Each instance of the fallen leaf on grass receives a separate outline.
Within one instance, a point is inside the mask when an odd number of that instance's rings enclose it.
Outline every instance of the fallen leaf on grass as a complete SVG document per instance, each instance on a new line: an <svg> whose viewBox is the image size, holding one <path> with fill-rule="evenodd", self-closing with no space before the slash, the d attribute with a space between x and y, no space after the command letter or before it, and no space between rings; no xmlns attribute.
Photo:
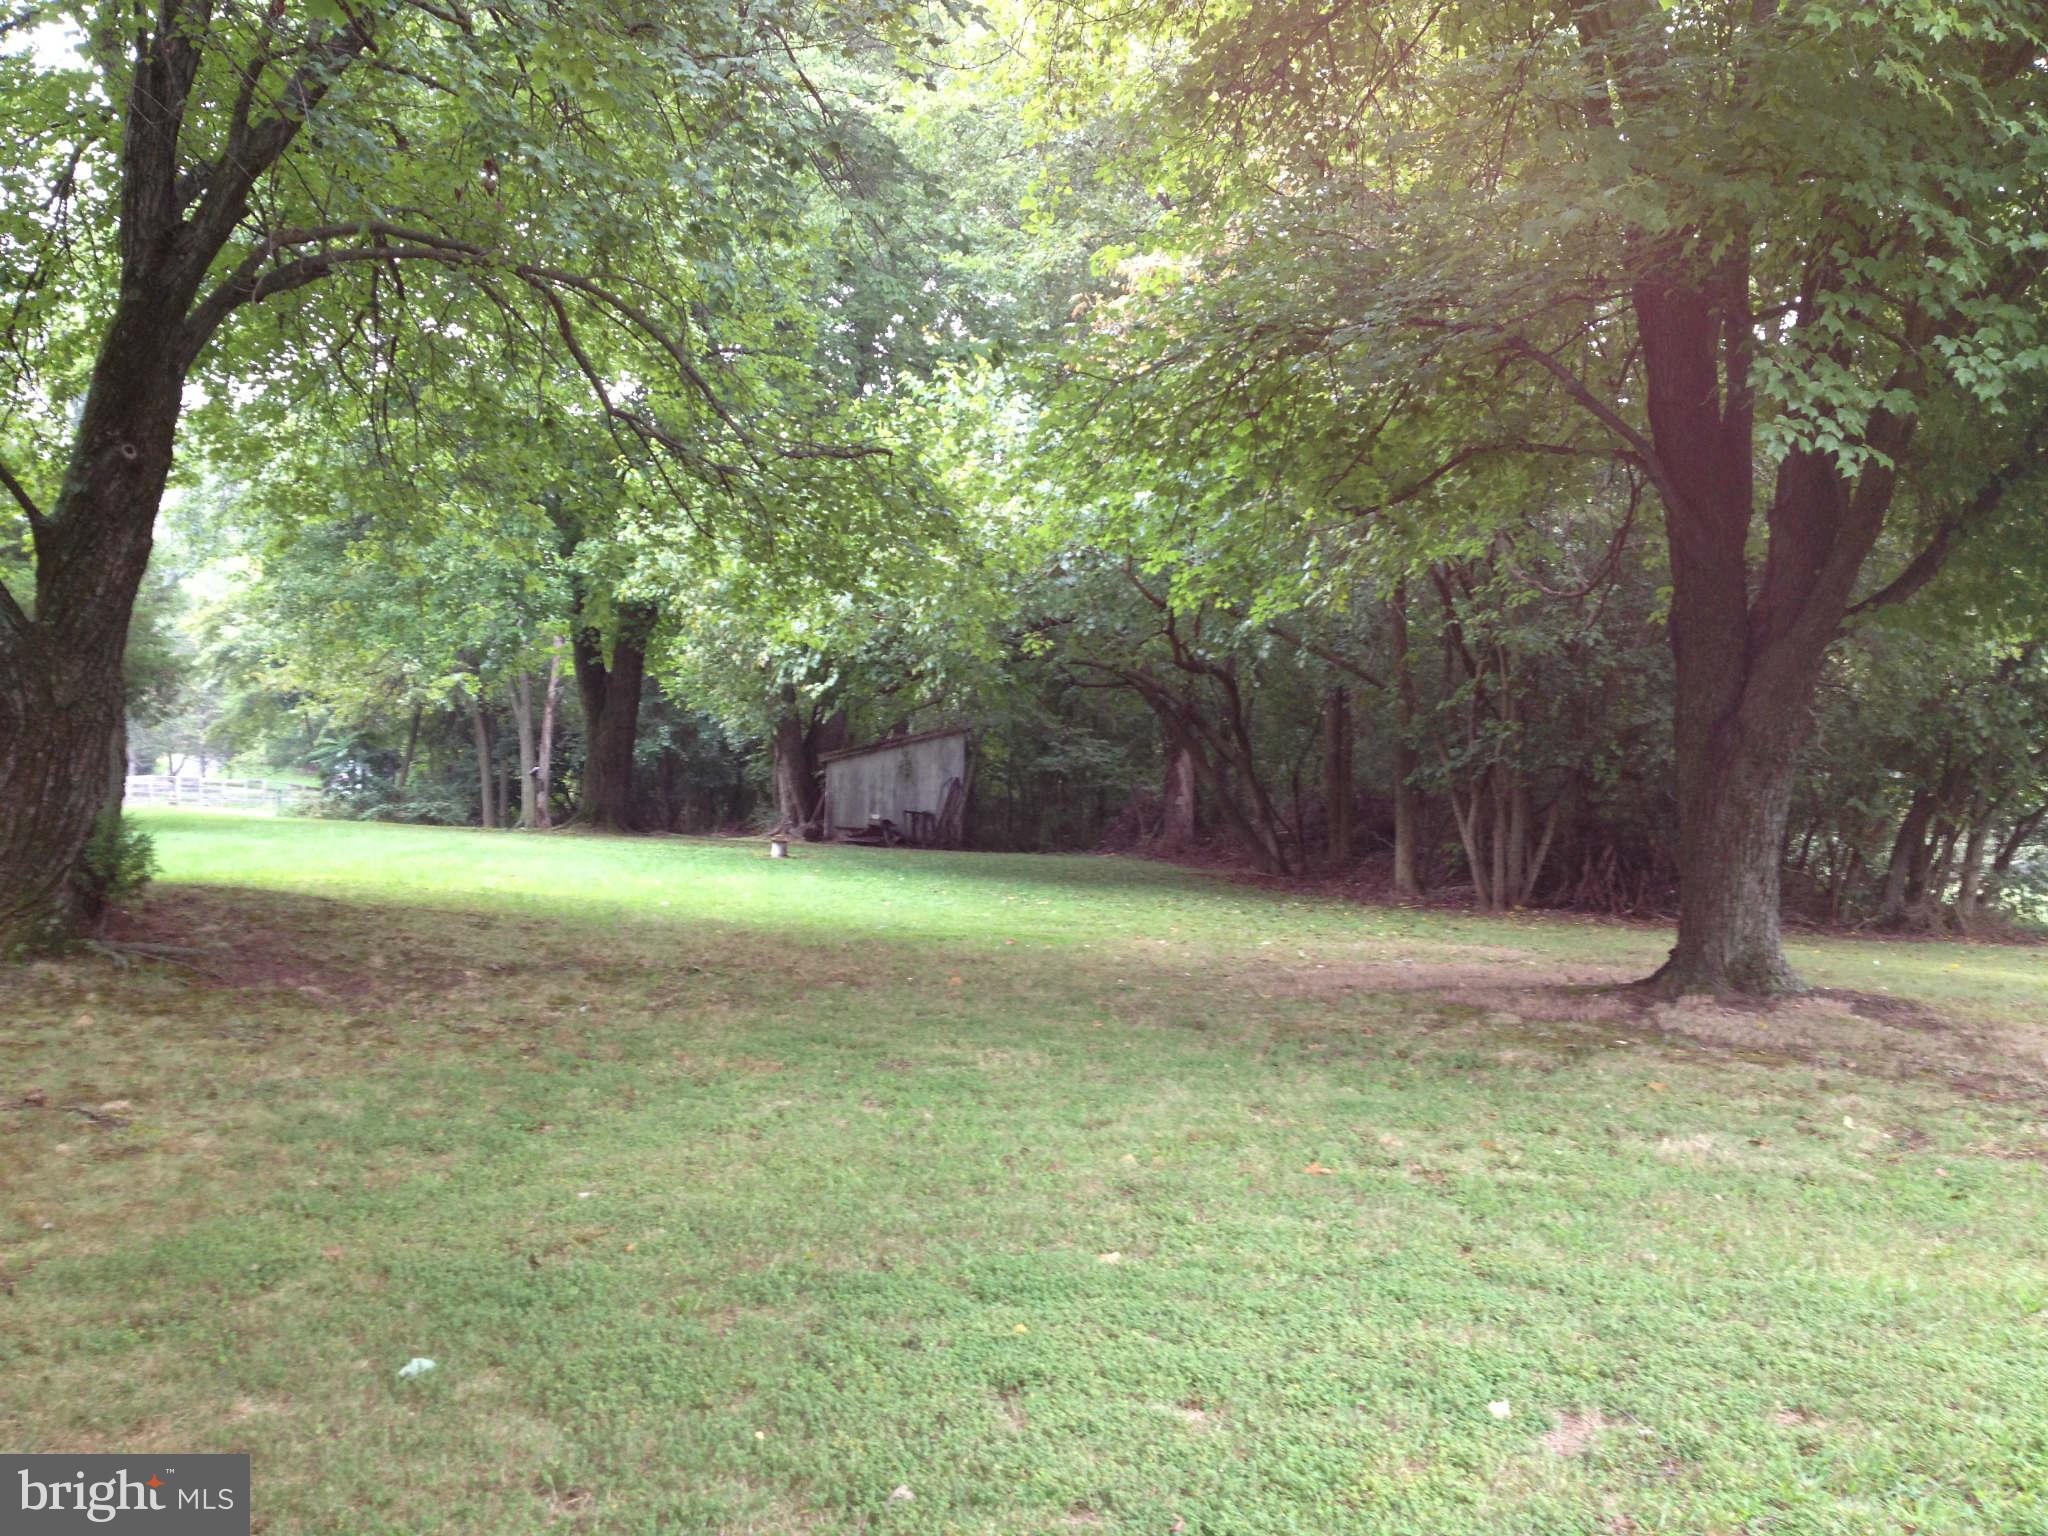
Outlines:
<svg viewBox="0 0 2048 1536"><path fill-rule="evenodd" d="M1323 1165L1318 1161L1312 1161L1305 1167L1304 1172L1311 1175L1331 1175L1334 1170Z"/></svg>
<svg viewBox="0 0 2048 1536"><path fill-rule="evenodd" d="M1660 1081L1652 1080L1647 1085L1650 1091L1658 1093L1663 1093L1667 1091L1667 1085Z"/></svg>

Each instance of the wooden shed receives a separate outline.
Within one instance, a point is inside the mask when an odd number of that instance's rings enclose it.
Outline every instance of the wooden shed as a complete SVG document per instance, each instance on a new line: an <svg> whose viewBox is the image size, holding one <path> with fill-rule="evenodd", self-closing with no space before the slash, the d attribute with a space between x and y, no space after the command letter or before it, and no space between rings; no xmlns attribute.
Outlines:
<svg viewBox="0 0 2048 1536"><path fill-rule="evenodd" d="M826 825L834 838L955 848L964 840L966 803L971 774L970 733L963 729L947 729L888 738L823 756Z"/></svg>

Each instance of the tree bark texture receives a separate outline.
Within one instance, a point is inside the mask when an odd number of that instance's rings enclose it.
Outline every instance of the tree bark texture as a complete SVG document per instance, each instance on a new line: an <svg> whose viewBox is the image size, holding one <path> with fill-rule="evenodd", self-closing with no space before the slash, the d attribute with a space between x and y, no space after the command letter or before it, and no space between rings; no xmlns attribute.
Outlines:
<svg viewBox="0 0 2048 1536"><path fill-rule="evenodd" d="M619 603L609 657L597 629L580 627L573 638L572 657L585 714L586 748L578 820L595 829L622 832L639 830L634 801L634 760L645 674L646 649L658 615L652 603Z"/></svg>
<svg viewBox="0 0 2048 1536"><path fill-rule="evenodd" d="M1801 989L1780 944L1780 874L1792 788L1825 655L1847 613L1853 589L1892 499L1892 472L1872 463L1851 481L1832 457L1797 449L1779 464L1767 512L1769 539L1761 573L1752 585L1746 554L1752 515L1754 432L1747 369L1746 275L1734 272L1715 293L1684 284L1642 282L1634 294L1648 381L1648 414L1657 457L1672 575L1669 637L1675 661L1675 781L1679 819L1679 919L1677 943L1653 982L1666 995L1710 991L1767 996ZM1869 430L1875 447L1895 461L1907 446L1911 427L1878 411Z"/></svg>
<svg viewBox="0 0 2048 1536"><path fill-rule="evenodd" d="M1349 690L1341 685L1329 689L1324 704L1325 747L1324 793L1327 809L1326 859L1332 867L1347 865L1352 855L1355 786L1353 766L1354 738Z"/></svg>
<svg viewBox="0 0 2048 1536"><path fill-rule="evenodd" d="M0 953L61 942L97 916L105 893L84 855L101 816L120 814L121 783L108 764L125 760L125 650L130 614L149 559L155 518L171 466L183 382L171 342L175 317L131 292L110 328L96 362L73 450L56 503L34 529L36 580L32 615L9 597L0 600Z"/></svg>
<svg viewBox="0 0 2048 1536"><path fill-rule="evenodd" d="M1157 846L1164 851L1178 851L1192 845L1197 833L1197 793L1195 768L1192 753L1169 740L1166 756L1166 771L1162 791L1162 814Z"/></svg>
<svg viewBox="0 0 2048 1536"><path fill-rule="evenodd" d="M518 771L520 786L520 802L519 827L531 830L537 825L538 786L537 771L537 746L534 712L534 679L530 672L522 670L515 676L510 692L510 705L514 718L518 752Z"/></svg>
<svg viewBox="0 0 2048 1536"><path fill-rule="evenodd" d="M1395 737L1393 745L1393 777L1394 829L1393 886L1397 897L1418 898L1423 892L1418 844L1420 833L1419 792L1412 783L1421 765L1415 738L1419 713L1418 692L1410 653L1406 585L1397 583L1388 606L1390 637L1393 660L1395 708Z"/></svg>
<svg viewBox="0 0 2048 1536"><path fill-rule="evenodd" d="M560 638L556 637L551 643L549 666L543 699L534 775L536 783L535 826L541 830L553 826L551 805L553 756L561 678Z"/></svg>
<svg viewBox="0 0 2048 1536"><path fill-rule="evenodd" d="M491 749L492 725L489 711L482 703L480 697L473 695L470 701L470 715L474 750L479 781L479 825L487 829L497 828L498 824L494 792L494 774Z"/></svg>

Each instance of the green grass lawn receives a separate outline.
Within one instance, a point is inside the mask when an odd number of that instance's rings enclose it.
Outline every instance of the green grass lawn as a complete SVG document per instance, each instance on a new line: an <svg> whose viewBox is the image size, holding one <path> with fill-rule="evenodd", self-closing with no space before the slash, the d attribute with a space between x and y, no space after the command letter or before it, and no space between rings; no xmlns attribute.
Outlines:
<svg viewBox="0 0 2048 1536"><path fill-rule="evenodd" d="M166 813L148 816L165 869L135 932L185 949L163 964L88 956L1 974L0 1215L0 1446L14 1450L249 1450L262 1532L1208 1533L2048 1532L2048 957L2032 949L1834 942L1797 946L1812 980L1855 992L1765 1013L1647 1005L1591 988L1650 968L1668 939L1649 927L1451 916L1308 901L1137 861L808 849L778 864L757 843L536 836Z"/></svg>

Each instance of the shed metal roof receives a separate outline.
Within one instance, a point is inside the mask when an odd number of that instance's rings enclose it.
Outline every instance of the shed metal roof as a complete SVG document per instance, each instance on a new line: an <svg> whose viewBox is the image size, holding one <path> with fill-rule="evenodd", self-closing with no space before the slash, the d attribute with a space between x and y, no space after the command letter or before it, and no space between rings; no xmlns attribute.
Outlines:
<svg viewBox="0 0 2048 1536"><path fill-rule="evenodd" d="M970 731L963 727L954 727L884 738L866 744L820 755L819 762L828 763L946 738L971 735Z"/></svg>

